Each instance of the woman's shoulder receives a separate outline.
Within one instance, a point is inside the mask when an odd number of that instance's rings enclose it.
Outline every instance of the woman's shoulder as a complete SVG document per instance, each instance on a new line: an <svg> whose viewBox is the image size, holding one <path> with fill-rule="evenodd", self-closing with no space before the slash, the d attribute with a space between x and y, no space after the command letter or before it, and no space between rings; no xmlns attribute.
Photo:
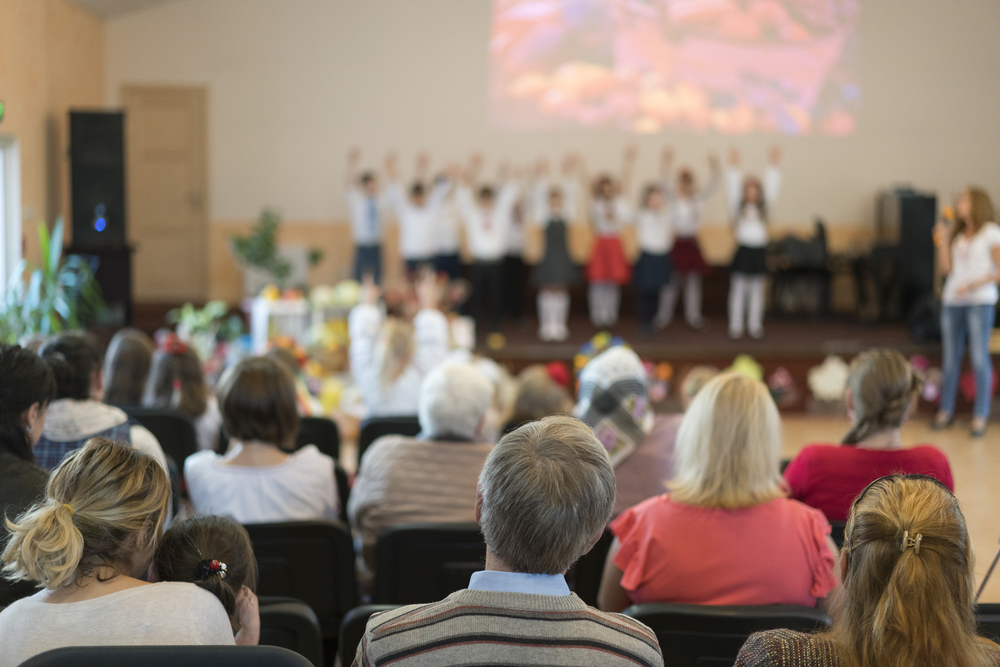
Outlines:
<svg viewBox="0 0 1000 667"><path fill-rule="evenodd" d="M736 662L736 667L835 667L840 664L835 645L829 640L821 636L801 633L783 629L756 633L751 636L741 650Z"/></svg>

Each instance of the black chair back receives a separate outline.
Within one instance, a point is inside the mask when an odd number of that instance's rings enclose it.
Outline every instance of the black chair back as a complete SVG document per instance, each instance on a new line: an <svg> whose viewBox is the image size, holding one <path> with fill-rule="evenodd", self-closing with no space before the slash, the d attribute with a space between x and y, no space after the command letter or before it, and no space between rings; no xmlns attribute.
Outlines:
<svg viewBox="0 0 1000 667"><path fill-rule="evenodd" d="M995 642L1000 642L1000 604L992 603L984 603L977 605L976 612L977 626L979 635Z"/></svg>
<svg viewBox="0 0 1000 667"><path fill-rule="evenodd" d="M350 495L350 481L347 473L339 463L335 463L334 473L337 485L338 498L340 505L340 509L339 513L340 519L345 525L349 525L349 521L347 511Z"/></svg>
<svg viewBox="0 0 1000 667"><path fill-rule="evenodd" d="M835 522L831 521L831 537L838 548L842 548L845 540L846 522Z"/></svg>
<svg viewBox="0 0 1000 667"><path fill-rule="evenodd" d="M171 411L130 406L126 406L121 408L131 417L137 421L154 435L158 441L165 454L174 459L178 466L182 468L187 457L198 451L198 446L196 433L193 423L185 417Z"/></svg>
<svg viewBox="0 0 1000 667"><path fill-rule="evenodd" d="M364 421L361 426L358 445L358 469L360 469L363 456L371 444L380 437L387 435L399 435L413 437L421 432L418 416L386 416L384 417L371 417Z"/></svg>
<svg viewBox="0 0 1000 667"><path fill-rule="evenodd" d="M175 667L180 664L189 667L312 667L307 659L287 649L268 646L93 646L89 647L69 647L50 650L35 656L24 662L21 667L137 667Z"/></svg>
<svg viewBox="0 0 1000 667"><path fill-rule="evenodd" d="M755 632L781 628L805 632L829 628L831 621L825 612L814 608L794 606L708 606L662 603L651 603L631 606L622 613L647 625L655 633L663 653L665 667L687 667L732 666L740 650L750 635Z"/></svg>
<svg viewBox="0 0 1000 667"><path fill-rule="evenodd" d="M367 624L372 615L397 608L400 605L384 605L372 604L354 608L346 615L341 623L338 642L338 650L341 666L346 667L352 664L359 645L363 638Z"/></svg>
<svg viewBox="0 0 1000 667"><path fill-rule="evenodd" d="M323 667L323 643L322 632L316 615L308 605L294 598L259 596L260 632L259 645L279 647L294 651L308 660L316 667Z"/></svg>
<svg viewBox="0 0 1000 667"><path fill-rule="evenodd" d="M302 417L300 421L300 429L296 441L296 450L308 444L314 444L320 451L336 460L339 460L340 446L340 436L337 423L324 417Z"/></svg>
<svg viewBox="0 0 1000 667"><path fill-rule="evenodd" d="M435 602L458 590L467 588L471 574L485 568L486 547L477 523L424 523L391 527L380 534L377 541L375 559L376 565L374 601L380 604L407 604Z"/></svg>
<svg viewBox="0 0 1000 667"><path fill-rule="evenodd" d="M607 527L600 539L591 550L577 561L567 574L567 580L570 584L571 589L587 604L591 606L597 606L597 599L607 555L614 538L613 534Z"/></svg>
<svg viewBox="0 0 1000 667"><path fill-rule="evenodd" d="M342 616L354 606L356 601L356 587L353 543L349 529L341 523L326 521L304 521L267 524L250 524L245 526L252 542L259 569L258 594L264 596L279 596L296 598L311 607L317 617L325 639L336 636Z"/></svg>

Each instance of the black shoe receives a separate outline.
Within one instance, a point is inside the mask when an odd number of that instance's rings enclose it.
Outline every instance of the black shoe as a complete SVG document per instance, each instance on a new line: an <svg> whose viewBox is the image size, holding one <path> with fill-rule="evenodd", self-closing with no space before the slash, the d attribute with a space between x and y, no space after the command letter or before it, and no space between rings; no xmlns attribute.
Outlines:
<svg viewBox="0 0 1000 667"><path fill-rule="evenodd" d="M952 426L956 417L953 412L946 421L942 422L938 421L937 417L932 421L930 426L931 430L938 431L946 429Z"/></svg>

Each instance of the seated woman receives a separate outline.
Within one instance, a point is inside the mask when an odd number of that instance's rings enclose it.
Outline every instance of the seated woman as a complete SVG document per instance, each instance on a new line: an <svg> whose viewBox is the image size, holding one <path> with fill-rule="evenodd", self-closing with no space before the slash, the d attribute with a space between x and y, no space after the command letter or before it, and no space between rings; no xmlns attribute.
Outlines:
<svg viewBox="0 0 1000 667"><path fill-rule="evenodd" d="M228 451L222 456L208 449L189 456L184 464L184 473L190 497L197 513L228 516L243 524L338 518L339 502L334 471L335 461L311 444L292 452L300 423L293 379L285 368L268 356L243 359L224 373L220 381L218 398L226 429L230 436Z"/></svg>
<svg viewBox="0 0 1000 667"><path fill-rule="evenodd" d="M681 417L675 415L654 415L648 395L646 371L639 357L629 348L620 346L609 349L590 360L580 374L578 400L573 414L593 428L596 436L608 451L615 470L618 487L614 516L647 499L662 494L666 489L666 481L671 478L675 440Z"/></svg>
<svg viewBox="0 0 1000 667"><path fill-rule="evenodd" d="M166 459L158 441L145 427L131 423L127 414L120 409L103 403L104 389L102 363L100 352L94 342L85 334L71 332L60 334L46 341L39 350L39 354L52 370L57 385L57 397L49 406L42 436L34 447L35 463L48 470L52 470L71 452L80 447L90 438L102 437L128 444L152 456L166 469Z"/></svg>
<svg viewBox="0 0 1000 667"><path fill-rule="evenodd" d="M740 374L726 373L714 378L697 394L684 417L676 440L675 475L669 484L670 493L652 498L622 513L610 526L616 537L609 551L598 600L600 609L619 612L633 603L662 602L715 605L756 605L787 604L813 606L836 586L833 570L835 547L829 537L830 527L822 513L784 496L779 468L780 442L780 417L765 385Z"/></svg>
<svg viewBox="0 0 1000 667"><path fill-rule="evenodd" d="M113 336L106 352L104 364L104 401L110 405L121 406L139 406L141 402L150 368L154 347L153 341L144 332L131 328L125 328L120 330Z"/></svg>
<svg viewBox="0 0 1000 667"><path fill-rule="evenodd" d="M449 329L446 317L438 310L439 298L436 276L429 271L420 278L416 286L419 310L411 323L396 317L386 318L377 304L378 290L368 277L363 290L363 302L351 311L349 318L350 347L349 351L351 372L369 416L417 415L420 387L427 373L444 361L448 353Z"/></svg>
<svg viewBox="0 0 1000 667"><path fill-rule="evenodd" d="M860 354L851 363L845 399L852 426L841 445L817 444L807 446L791 461L784 474L791 497L823 511L830 522L842 522L846 520L853 499L872 480L891 473L915 473L932 475L953 491L954 487L951 469L944 453L929 444L904 449L901 437L901 426L916 404L921 386L920 378L902 354L892 349L873 349Z"/></svg>
<svg viewBox="0 0 1000 667"><path fill-rule="evenodd" d="M234 644L234 635L224 607L214 595L190 583L148 583L142 580L149 568L166 518L171 488L166 474L155 460L131 447L98 437L68 455L51 476L44 499L7 526L12 535L2 555L4 576L14 581L36 581L43 590L6 608L0 615L0 667L12 667L43 651L66 646Z"/></svg>
<svg viewBox="0 0 1000 667"><path fill-rule="evenodd" d="M217 449L222 420L217 402L206 384L198 353L172 333L163 338L152 358L151 366L142 401L144 407L176 411L194 423L199 449Z"/></svg>
<svg viewBox="0 0 1000 667"><path fill-rule="evenodd" d="M738 656L736 667L910 667L920 665L947 665L951 667L995 667L1000 664L1000 646L976 635L974 555L970 538L957 498L936 479L920 475L893 475L878 479L860 494L850 512L840 565L843 587L832 599L833 629L817 635L775 630L752 635Z"/></svg>
<svg viewBox="0 0 1000 667"><path fill-rule="evenodd" d="M504 434L514 430L525 423L538 420L550 415L570 413L574 404L566 388L553 377L548 366L532 365L522 371L517 378L517 387L510 416L503 430ZM556 365L566 374L565 367Z"/></svg>
<svg viewBox="0 0 1000 667"><path fill-rule="evenodd" d="M31 351L17 346L0 345L0 516L14 517L22 513L43 494L48 478L48 472L34 464L32 447L41 436L45 421L47 407L56 395L55 381L48 366ZM11 604L14 600L30 595L35 591L29 582L11 583L4 580L0 582L0 607ZM7 540L7 529L0 524L0 546Z"/></svg>

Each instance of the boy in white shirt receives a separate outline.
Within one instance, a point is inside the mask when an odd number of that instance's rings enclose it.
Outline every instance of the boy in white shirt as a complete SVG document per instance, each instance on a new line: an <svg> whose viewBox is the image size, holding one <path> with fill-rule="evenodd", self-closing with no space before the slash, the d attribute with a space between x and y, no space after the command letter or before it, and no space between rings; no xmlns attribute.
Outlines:
<svg viewBox="0 0 1000 667"><path fill-rule="evenodd" d="M447 178L435 184L428 195L422 177L426 170L427 158L425 154L421 154L418 159L418 179L411 186L408 197L399 182L395 156L390 156L386 163L386 176L389 180L386 190L389 205L393 208L400 228L400 254L405 259L407 274L414 275L420 266L432 264L436 253L434 236L435 222L451 188L451 179Z"/></svg>
<svg viewBox="0 0 1000 667"><path fill-rule="evenodd" d="M385 197L380 188L377 174L372 171L366 171L358 175L357 170L361 152L356 148L351 150L348 156L345 183L345 193L348 205L355 251L354 279L360 283L365 275L372 275L377 284L381 283L383 227L383 214L386 204Z"/></svg>

